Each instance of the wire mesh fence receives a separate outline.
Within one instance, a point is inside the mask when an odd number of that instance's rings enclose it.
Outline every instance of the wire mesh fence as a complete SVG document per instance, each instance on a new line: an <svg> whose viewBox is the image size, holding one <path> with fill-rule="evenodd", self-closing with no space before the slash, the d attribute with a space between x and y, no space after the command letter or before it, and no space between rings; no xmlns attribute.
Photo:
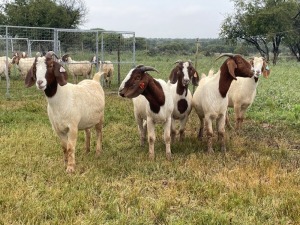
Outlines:
<svg viewBox="0 0 300 225"><path fill-rule="evenodd" d="M71 60L64 62L64 66L68 68L72 64L91 64L91 70L89 78L96 72L103 69L103 65L108 64L114 68L112 74L110 74L111 78L112 87L118 86L122 78L135 64L135 32L115 31L89 30L33 27L5 26L0 26L0 77L1 75L0 86L1 94L6 94L9 98L10 90L14 88L10 81L13 80L23 80L32 64L30 58L34 59L38 55L42 55L51 50L60 58L67 54ZM85 74L79 74L79 79L85 78ZM69 82L77 82L77 79L69 79ZM20 59L14 60L16 56ZM105 81L101 83L105 86ZM23 66L26 63L30 65Z"/></svg>

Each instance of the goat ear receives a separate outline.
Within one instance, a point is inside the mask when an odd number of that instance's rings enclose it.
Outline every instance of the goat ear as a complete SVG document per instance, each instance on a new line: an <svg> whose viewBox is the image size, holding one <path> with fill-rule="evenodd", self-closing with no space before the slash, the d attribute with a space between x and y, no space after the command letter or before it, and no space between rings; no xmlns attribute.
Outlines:
<svg viewBox="0 0 300 225"><path fill-rule="evenodd" d="M58 63L57 62L53 62L54 70L54 74L59 85L62 86L66 85L67 83L67 73L63 66L62 66Z"/></svg>
<svg viewBox="0 0 300 225"><path fill-rule="evenodd" d="M169 75L169 79L171 83L171 84L175 84L177 82L178 78L177 71L179 70L176 70L176 68L172 70L170 76Z"/></svg>
<svg viewBox="0 0 300 225"><path fill-rule="evenodd" d="M192 79L192 83L194 86L198 86L199 80L199 76L197 71L195 71L195 73L193 75Z"/></svg>
<svg viewBox="0 0 300 225"><path fill-rule="evenodd" d="M25 85L27 88L33 86L35 82L35 77L33 73L33 65L28 72L25 79Z"/></svg>
<svg viewBox="0 0 300 225"><path fill-rule="evenodd" d="M264 59L263 66L263 76L266 78L268 78L270 73L270 70L267 63L266 63Z"/></svg>
<svg viewBox="0 0 300 225"><path fill-rule="evenodd" d="M228 70L230 74L234 80L238 80L237 79L235 75L234 71L237 67L237 66L234 60L230 58L229 58L227 62L227 64Z"/></svg>

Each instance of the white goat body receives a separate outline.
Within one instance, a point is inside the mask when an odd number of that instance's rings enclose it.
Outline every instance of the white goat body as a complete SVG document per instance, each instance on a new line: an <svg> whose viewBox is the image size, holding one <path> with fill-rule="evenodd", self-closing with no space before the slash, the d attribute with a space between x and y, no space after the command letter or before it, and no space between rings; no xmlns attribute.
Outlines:
<svg viewBox="0 0 300 225"><path fill-rule="evenodd" d="M216 74L207 76L203 76L199 83L199 85L194 93L192 103L199 118L200 122L200 127L198 137L201 140L203 136L204 120L207 132L208 152L213 152L212 143L213 130L212 125L212 121L216 119L219 139L221 143L221 147L222 151L226 151L225 141L224 137L225 133L225 121L228 102L228 98L227 93L231 83L237 76L249 77L253 76L253 71L251 66L252 65L239 55L225 54L220 56L230 56L222 65L219 70Z"/></svg>
<svg viewBox="0 0 300 225"><path fill-rule="evenodd" d="M259 78L262 73L266 79L269 75L270 71L266 62L263 57L254 57L250 62L253 66L255 74L252 78L245 78L237 77L237 80L234 80L231 85L228 92L228 107L234 108L235 116L235 128L239 130L244 119L244 115L247 110L252 104L254 100L256 95ZM227 122L229 126L229 118L227 114Z"/></svg>
<svg viewBox="0 0 300 225"><path fill-rule="evenodd" d="M104 81L103 86L105 85L105 86L110 88L111 84L111 82L113 79L114 67L111 61L100 61L99 70L99 71L103 72L103 77Z"/></svg>
<svg viewBox="0 0 300 225"><path fill-rule="evenodd" d="M29 58L20 58L18 62L18 68L21 74L22 78L25 78L28 72L32 66L35 60L35 57L31 57Z"/></svg>
<svg viewBox="0 0 300 225"><path fill-rule="evenodd" d="M30 71L27 76L25 82L28 87L32 86L35 82L38 89L44 90L48 104L47 108L49 119L53 128L61 140L62 147L64 152L65 161L67 165L66 172L74 172L75 168L75 148L77 140L77 136L78 130L85 130L86 136L86 151L90 152L90 128L95 125L97 136L96 154L99 155L102 150L102 128L104 120L104 116L105 96L99 80L100 76L95 76L93 80L84 80L77 84L66 83L67 74L63 67L59 64L48 58L52 55L45 57L38 57L33 66L36 68L36 74L33 74L33 70ZM34 77L36 77L36 83L35 81Z"/></svg>
<svg viewBox="0 0 300 225"><path fill-rule="evenodd" d="M88 60L78 61L73 60L69 55L65 55L62 57L62 61L67 64L66 65L68 71L73 78L75 83L78 83L78 76L82 76L86 78L90 78L90 75L92 71L92 66L93 64L89 61Z"/></svg>

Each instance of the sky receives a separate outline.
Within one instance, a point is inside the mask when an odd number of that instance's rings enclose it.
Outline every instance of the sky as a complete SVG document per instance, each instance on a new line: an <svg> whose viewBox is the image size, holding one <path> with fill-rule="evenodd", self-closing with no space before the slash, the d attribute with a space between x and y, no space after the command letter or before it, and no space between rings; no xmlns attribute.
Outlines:
<svg viewBox="0 0 300 225"><path fill-rule="evenodd" d="M135 32L135 37L156 38L217 38L219 34L222 23L227 16L233 14L233 3L229 0L141 0L83 0L88 12L86 18L86 22L79 27L82 29L101 28L110 31L128 31Z"/></svg>

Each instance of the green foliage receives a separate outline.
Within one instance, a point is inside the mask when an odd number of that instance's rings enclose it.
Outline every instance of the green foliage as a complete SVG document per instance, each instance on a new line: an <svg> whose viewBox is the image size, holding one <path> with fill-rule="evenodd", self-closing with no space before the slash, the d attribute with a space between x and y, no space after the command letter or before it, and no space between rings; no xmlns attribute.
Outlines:
<svg viewBox="0 0 300 225"><path fill-rule="evenodd" d="M238 39L242 39L255 46L259 52L269 60L269 50L268 43L272 42L272 52L274 53L273 62L276 65L279 53L279 47L282 41L283 37L287 38L293 34L290 32L294 27L291 15L296 15L299 9L300 4L296 1L292 0L284 1L262 0L250 1L246 2L241 0L233 0L236 9L234 14L227 17L222 25L220 35L230 41L235 41Z"/></svg>
<svg viewBox="0 0 300 225"><path fill-rule="evenodd" d="M13 1L10 1L5 4L1 13L0 14L0 24L19 26L44 27L65 28L75 28L83 22L86 12L85 6L82 1L78 0L65 1L51 0L17 0Z"/></svg>

